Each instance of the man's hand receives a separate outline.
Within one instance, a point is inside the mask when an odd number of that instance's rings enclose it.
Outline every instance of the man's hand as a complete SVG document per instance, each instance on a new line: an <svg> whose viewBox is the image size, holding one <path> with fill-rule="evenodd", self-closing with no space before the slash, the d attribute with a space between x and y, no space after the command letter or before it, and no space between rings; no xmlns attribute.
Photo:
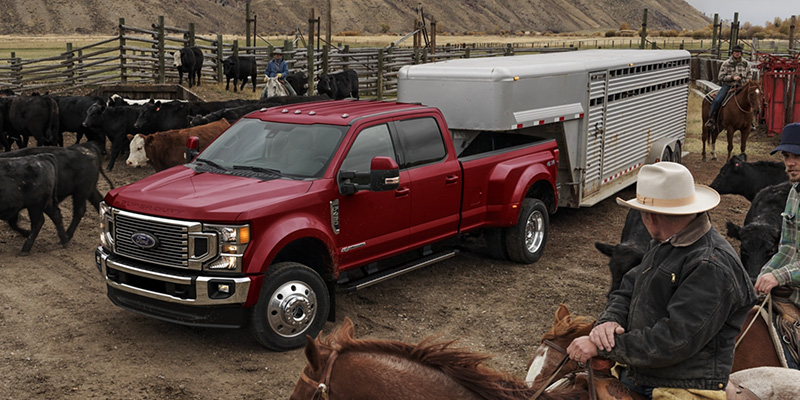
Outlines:
<svg viewBox="0 0 800 400"><path fill-rule="evenodd" d="M758 278L754 286L757 294L768 294L771 290L773 288L779 285L776 277L771 273L765 273Z"/></svg>
<svg viewBox="0 0 800 400"><path fill-rule="evenodd" d="M597 348L601 350L608 351L612 350L615 345L614 335L624 333L625 329L615 322L605 322L593 328L588 337Z"/></svg>
<svg viewBox="0 0 800 400"><path fill-rule="evenodd" d="M588 336L582 336L573 340L567 348L566 350L569 357L573 360L582 363L586 363L589 359L598 355L598 349Z"/></svg>
<svg viewBox="0 0 800 400"><path fill-rule="evenodd" d="M282 78L283 74L282 76L282 73L279 73L275 76L278 78Z"/></svg>
<svg viewBox="0 0 800 400"><path fill-rule="evenodd" d="M734 81L738 81L742 79L741 78L739 75L734 75L733 78Z"/></svg>

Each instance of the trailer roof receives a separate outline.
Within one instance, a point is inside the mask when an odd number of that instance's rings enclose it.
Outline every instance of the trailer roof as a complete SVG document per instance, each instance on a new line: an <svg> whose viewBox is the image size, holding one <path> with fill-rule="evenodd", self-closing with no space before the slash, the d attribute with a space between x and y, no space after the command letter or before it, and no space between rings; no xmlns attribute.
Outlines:
<svg viewBox="0 0 800 400"><path fill-rule="evenodd" d="M597 50L587 50L504 57L490 57L466 59L457 59L403 67L400 72L400 79L433 78L444 80L501 80L558 75L620 67L635 66L645 64L689 58L691 53L683 50L595 49Z"/></svg>

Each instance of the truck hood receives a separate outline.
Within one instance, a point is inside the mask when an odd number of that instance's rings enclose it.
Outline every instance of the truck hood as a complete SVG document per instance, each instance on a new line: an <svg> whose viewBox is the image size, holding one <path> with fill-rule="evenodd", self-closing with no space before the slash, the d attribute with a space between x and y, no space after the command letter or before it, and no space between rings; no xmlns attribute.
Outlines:
<svg viewBox="0 0 800 400"><path fill-rule="evenodd" d="M163 171L131 184L109 191L104 200L111 205L128 211L163 217L190 220L199 219L224 222L237 221L243 213L264 208L274 203L284 202L307 192L314 181L283 179L266 180L204 172L198 173L188 168L181 166Z"/></svg>

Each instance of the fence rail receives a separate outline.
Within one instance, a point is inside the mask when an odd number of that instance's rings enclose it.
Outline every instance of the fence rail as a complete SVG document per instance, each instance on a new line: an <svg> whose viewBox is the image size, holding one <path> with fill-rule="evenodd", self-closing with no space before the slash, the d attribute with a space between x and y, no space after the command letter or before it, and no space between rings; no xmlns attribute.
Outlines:
<svg viewBox="0 0 800 400"><path fill-rule="evenodd" d="M222 35L207 37L195 35L193 23L188 29L164 26L162 17L149 28L129 26L120 19L118 36L73 49L70 43L60 55L36 59L22 59L18 57L0 58L0 89L11 89L19 93L44 92L59 94L72 92L76 89L107 84L154 83L178 82L178 73L173 67L170 53L186 46L197 46L205 53L201 77L203 83L223 83L225 79L222 69L224 59L233 55L243 55L254 57L260 72L265 69L275 47L243 47L235 40L226 43ZM593 48L637 48L639 39L591 39L557 40L520 44L466 44L437 46L434 50L399 47L359 47L325 45L321 48L302 47L294 48L291 40L285 40L282 47L284 58L292 70L306 72L310 85L319 73L334 73L350 68L358 73L360 95L379 99L397 94L397 73L402 66L459 58L511 56L519 54L564 51ZM665 40L650 41L657 48L682 48L696 54L709 53L712 40ZM787 48L788 44L763 40L752 44L764 46L766 50ZM702 67L697 70L714 71L714 67ZM696 75L708 79L707 75Z"/></svg>

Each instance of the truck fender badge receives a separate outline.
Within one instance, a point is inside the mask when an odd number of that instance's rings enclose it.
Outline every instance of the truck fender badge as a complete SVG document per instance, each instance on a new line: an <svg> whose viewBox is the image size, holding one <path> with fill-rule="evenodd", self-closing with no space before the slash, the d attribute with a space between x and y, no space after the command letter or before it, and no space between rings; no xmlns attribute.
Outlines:
<svg viewBox="0 0 800 400"><path fill-rule="evenodd" d="M143 232L136 232L131 235L131 239L134 244L139 247L145 249L150 249L156 247L158 241L156 237L151 234Z"/></svg>

